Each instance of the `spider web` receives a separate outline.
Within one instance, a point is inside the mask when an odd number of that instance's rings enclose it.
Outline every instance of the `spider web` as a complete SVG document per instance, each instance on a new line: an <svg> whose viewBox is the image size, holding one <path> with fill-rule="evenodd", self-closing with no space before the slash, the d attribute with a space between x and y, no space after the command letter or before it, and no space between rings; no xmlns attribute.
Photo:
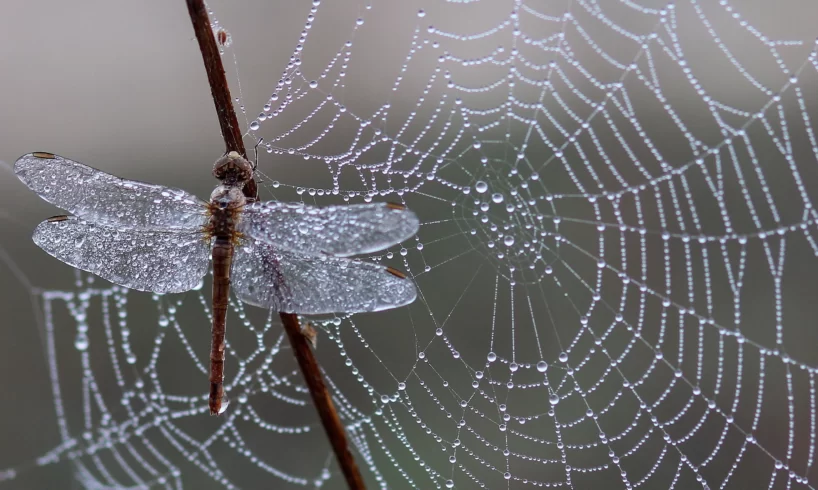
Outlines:
<svg viewBox="0 0 818 490"><path fill-rule="evenodd" d="M377 314L301 319L319 328L317 354L370 486L384 488L816 488L818 340L815 327L816 209L818 143L813 126L818 63L812 33L801 35L783 26L805 14L799 4L682 1L675 4L578 0L570 2L461 2L340 7L313 1L292 54L268 101L250 103L233 82L252 142L261 137L262 199L302 200L311 204L388 200L404 202L422 218L418 237L370 258L405 270L418 284L419 300L409 307ZM5 470L6 481L29 468L70 461L73 477L85 488L345 487L274 315L233 301L228 325L227 411L220 419L206 417L207 335L195 326L209 325L208 287L187 294L147 297L77 274L75 290L37 290L60 443L31 464ZM322 37L321 23L349 23L345 40ZM226 42L224 55L241 73L239 46ZM367 98L347 96L347 87L362 85L370 92ZM130 329L137 320L155 328Z"/></svg>

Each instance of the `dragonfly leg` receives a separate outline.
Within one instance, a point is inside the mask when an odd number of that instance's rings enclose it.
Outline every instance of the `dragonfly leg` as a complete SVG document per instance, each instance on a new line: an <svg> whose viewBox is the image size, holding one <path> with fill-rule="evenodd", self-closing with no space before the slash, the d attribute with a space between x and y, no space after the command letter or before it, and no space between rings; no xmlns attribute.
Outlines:
<svg viewBox="0 0 818 490"><path fill-rule="evenodd" d="M255 172L258 166L258 148L263 142L263 138L259 138L255 146L254 147L254 157L253 168L253 172Z"/></svg>

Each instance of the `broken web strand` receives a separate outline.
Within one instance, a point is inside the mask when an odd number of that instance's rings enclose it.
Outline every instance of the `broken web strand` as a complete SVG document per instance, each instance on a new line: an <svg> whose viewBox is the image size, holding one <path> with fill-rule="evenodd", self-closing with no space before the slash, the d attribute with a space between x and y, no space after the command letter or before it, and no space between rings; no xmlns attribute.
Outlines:
<svg viewBox="0 0 818 490"><path fill-rule="evenodd" d="M586 474L599 473L615 467L614 475L627 486L650 488L654 483L651 477L668 467L680 469L674 483L682 486L686 474L706 480L713 486L728 484L740 476L749 453L760 450L772 466L770 487L787 482L804 486L815 458L811 451L801 466L791 461L797 447L815 448L815 367L793 359L782 349L785 330L781 321L776 331L775 348L756 341L727 322L713 320L713 309L718 303L718 290L713 284L718 257L733 268L732 288L741 292L744 273L753 256L753 245L763 250L754 258L772 262L773 280L766 280L779 303L783 294L781 287L781 268L796 238L803 234L810 247L816 248L810 230L815 224L814 212L807 208L801 220L784 221L776 203L774 190L763 190L766 194L760 202L747 194L745 200L755 232L739 232L732 222L737 213L726 206L719 194L724 181L732 178L747 190L752 179L764 180L765 174L756 157L751 159L751 171L729 175L728 170L738 159L733 140L751 143L767 138L787 153L791 138L777 136L774 129L777 114L794 112L782 104L781 94L796 94L799 108L794 110L796 115L808 117L798 79L816 68L813 55L795 77L795 82L786 82L776 94L754 79L750 83L766 92L765 103L746 112L716 100L716 108L735 115L750 117L737 130L718 113L720 129L733 136L729 138L720 136L715 144L704 145L698 142L701 158L688 158L680 166L661 161L658 177L637 158L632 159L634 169L646 179L636 187L618 172L613 177L619 184L617 192L597 192L606 187L598 169L589 162L595 148L602 148L601 155L613 173L628 160L628 155L616 155L616 159L610 159L615 140L591 141L585 148L577 143L579 138L566 129L557 140L569 139L569 143L552 145L545 163L531 150L506 135L481 136L475 129L480 116L497 116L500 123L491 127L509 126L521 116L498 105L491 110L470 108L474 101L463 97L459 105L468 116L460 119L447 115L447 119L460 128L460 140L475 138L466 149L460 149L443 139L434 147L419 140L403 141L398 133L389 135L383 130L378 134L396 147L385 164L387 185L377 180L367 165L360 164L358 169L365 191L344 192L338 183L333 189L314 189L314 195L343 193L344 197L371 199L382 191L388 196L401 190L389 189L396 181L398 186L406 184L404 195L423 197L451 207L422 229L420 235L425 249L409 247L393 255L406 261L407 270L416 257L446 247L444 238L423 239L434 235L434 226L463 225L459 232L446 235L452 240L462 237L476 237L466 252L448 252L445 260L434 264L428 277L448 270L446 264L456 264L468 258L468 253L484 253L497 272L482 276L461 291L466 294L483 287L495 296L492 307L501 311L492 321L492 337L484 361L465 360L463 355L456 359L470 374L473 391L468 390L451 400L453 389L468 387L450 380L456 373L448 362L456 357L450 349L435 353L433 348L441 343L463 349L470 338L459 338L452 330L456 325L440 325L452 309L428 309L428 319L412 315L417 363L408 376L396 375L405 384L402 392L418 388L419 393L405 394L395 402L390 390L380 389L388 398L384 403L378 395L373 398L383 405L355 439L363 454L368 454L377 469L377 457L369 448L375 444L392 459L385 466L399 467L398 483L424 489L433 482L439 485L466 487L483 484L492 476L498 476L513 483L520 481L525 459L533 458L550 470L563 471L564 480L555 481L534 480L540 483L562 483L569 488ZM595 33L588 27L594 18L625 37L634 34L606 16L604 10L593 11L583 1L572 5L572 15L549 15L522 3L515 16L532 15L556 23L559 32L579 34L574 47L589 45L619 72L614 83L628 82L640 74L649 82L661 79L660 71L655 66L658 55L680 51L661 36L642 38L651 47L658 47L658 51L640 50L641 56L620 61L606 52L606 47L594 41ZM807 442L800 445L795 436L797 426L791 425L785 431L789 442L785 450L772 453L753 432L772 424L761 401L768 396L771 385L765 378L775 376L774 366L777 362L786 367L785 383L781 383L796 401L806 399L808 415L801 427L806 427ZM525 312L538 320L532 330L544 339L537 343L538 355L522 358L523 343L515 342L515 348L506 350L503 342L510 334L509 324L514 321L516 335L523 335L523 315L519 305L528 306L528 302L557 307L564 301L573 310L575 323L581 327L571 336L557 329L560 320ZM591 115L584 114L578 119L589 125L579 133L597 135L601 129L593 123L608 122L612 132L619 127L608 111L615 108L625 114L640 114L624 87L601 83L593 84L612 95L599 96L577 85L570 85L580 99L583 95L590 101L605 100L606 104L594 108ZM542 209L543 219L520 219L519 230L532 223L532 229L546 232L545 238L554 239L548 247L536 246L531 251L531 237L523 255L539 268L534 276L522 276L528 263L518 264L511 271L509 247L524 246L527 238L516 236L510 245L506 245L507 231L495 210L516 217L534 208ZM726 217L725 229L718 233L706 232L702 211L696 209L697 196L690 190L692 175L700 169L716 200L715 209ZM634 414L654 428L643 438L619 451L619 445L630 435L642 435L636 426L617 433L603 430L615 424L604 416L616 412L629 396L639 405ZM198 455L191 457L178 430L162 425L162 439L178 441L179 451L168 455L173 459L196 459L205 473L222 484L225 478L214 460ZM665 337L670 337L674 330L693 342L678 340L678 352L663 350L664 342L648 342L650 322L646 318L652 300L659 301L662 307L658 322ZM714 419L719 423L719 442L706 458L692 462L693 451L684 448L684 442L702 437L706 421ZM537 405L539 412L526 413L526 405L509 398L523 387L520 378L535 370L544 375L541 381L527 384L525 390L535 390L548 396L547 401L552 407ZM561 96L556 84L582 78L596 80L586 69L585 74L568 73L558 61L552 66L541 65L554 86L545 85L540 95ZM431 168L421 167L426 161L418 163L419 176L391 169L395 162L412 158L412 153L399 153L412 148L427 151L433 156ZM452 34L438 29L427 34L463 42L487 37L518 27L517 18L499 17L500 27L483 36ZM665 20L658 24L659 32L668 25L671 38L678 29L672 7L664 12L626 4L624 8L629 13L656 17ZM549 170L560 164L565 167L576 192L551 193L545 186L557 185L545 178ZM627 471L624 466L635 458L644 457L653 433L668 443L661 446L655 463L648 462ZM664 284L649 279L645 271L652 267L633 268L654 251L661 253ZM674 417L659 418L657 410L682 385L689 394L688 403L678 404ZM514 160L506 172L486 177L464 164L473 152L488 166L498 166ZM711 346L719 353L715 371L719 384L711 391L700 388L709 378L704 366ZM599 383L583 386L582 375L601 356L608 371L599 377ZM573 462L570 453L579 451L589 453L596 448L603 448L603 454L595 465L582 467ZM356 152L362 148L360 137L343 158L330 157L329 171L335 175L337 162L343 161L355 166L360 157ZM540 138L545 140L545 132L539 131L541 125L530 116L524 141L533 149ZM681 427L686 413L692 413L697 404L706 406L700 421L679 435L672 430ZM653 381L662 384L669 395L646 401L638 389ZM594 400L593 395L602 392L601 385L608 379L620 379L621 387L613 397ZM728 457L729 469L715 478L704 474L711 462L718 457ZM536 108L538 114L551 116L566 102L559 97L548 99L535 99L548 105ZM649 365L640 376L632 377L621 366L634 359L648 359ZM450 445L445 456L420 450L424 438ZM642 212L635 221L622 211L628 204L627 198L641 193L647 196L636 200ZM423 410L424 402L446 409L452 414L452 420L440 423L429 410ZM597 245L572 237L571 225L580 225L596 236ZM355 339L372 355L377 355L379 350L365 344L372 331L355 327ZM557 48L545 41L539 44L558 54L567 52L571 46L557 36L552 38ZM558 411L573 399L580 399L587 407L585 412L563 413ZM706 26L710 35L717 33L697 3L691 3L701 25ZM761 42L783 66L778 50L788 45L766 39ZM737 433L743 438L739 452L728 452L726 439ZM736 66L744 76L751 76L731 54L722 50L722 62ZM593 425L598 442L589 442L582 432L571 432L584 425ZM624 331L628 333L626 347L618 351L608 344ZM450 80L455 83L452 89L465 93L467 77L452 74ZM423 42L424 31L420 29L412 47L421 51L436 41ZM808 378L807 386L798 391L792 385L792 378L805 373ZM658 223L645 216L651 198L658 208ZM406 452L422 461L419 468L394 455ZM586 158L568 162L566 155L573 149L582 149ZM523 301L512 295L511 281L518 282L512 288L518 293L533 284L533 291L526 294ZM548 340L566 337L564 346L561 342L556 353L548 350ZM569 209L588 203L592 205L590 211L579 217ZM554 432L538 427L536 431L529 429L539 419L548 420ZM786 402L789 421L794 421L798 405L790 400ZM472 60L447 57L446 62L472 66L480 66ZM346 325L355 325L355 317L344 320L337 336L349 336ZM744 406L750 406L751 418L739 421L735 415ZM519 451L523 439L536 442L538 450ZM340 121L342 117L352 117L361 122L350 109L344 108L332 122ZM509 89L509 101L513 107L522 107L521 100ZM502 156L498 157L488 151L492 145L503 144ZM682 79L695 80L696 71L692 68L681 73ZM310 154L310 146L292 151L312 158L323 156ZM463 172L459 179L449 176L444 172L459 167ZM282 145L270 149L290 153L283 137L276 141ZM740 386L745 378L756 384L756 392ZM353 365L365 382L370 376L364 376L365 363ZM478 425L479 420L491 419L497 430ZM690 281L679 288L671 282L680 276ZM357 414L344 406L345 419L352 421ZM407 421L402 415L414 409L418 418ZM736 301L734 307L739 318L746 307ZM664 367L673 377L665 382L659 370ZM432 327L443 330L440 340L428 330ZM510 302L515 299L515 309L503 312L503 306ZM699 264L708 272L701 281L697 273ZM741 18L735 18L736 25L753 33L751 25L739 25ZM637 298L635 311L628 296L636 291ZM628 246L635 237L638 252L634 254ZM548 358L545 371L541 371L538 359ZM617 290L622 290L620 301L608 296ZM553 288L544 287L552 282L562 294L558 299ZM594 347L583 346L583 337L591 338ZM692 356L696 361L691 370L684 362ZM431 431L420 437L413 433L418 428ZM769 133L765 135L750 132L759 126ZM521 28L519 37L533 36L532 32ZM736 11L728 4L717 7L731 13ZM503 455L499 463L489 461L494 454ZM557 449L555 456L543 456L549 448ZM490 401L489 410L479 405L481 399ZM650 23L652 33L658 29L655 17ZM91 456L85 448L77 453L79 457ZM674 256L683 257L682 267L678 268ZM590 180L580 176L582 169L592 175ZM468 188L470 193L464 197L454 194ZM730 382L742 388L734 388L735 395L730 396ZM388 108L384 108L378 115L395 114ZM449 386L433 385L436 380L445 380ZM787 160L791 173L797 176L797 169ZM476 326L478 331L488 330L487 323ZM481 88L471 93L481 95L489 92ZM517 195L509 183L518 181ZM164 390L160 387L151 389L160 396ZM590 262L594 273L583 269ZM707 334L717 333L717 339L708 339ZM606 207L605 202L614 203L613 211ZM328 127L321 137L333 134ZM342 86L341 78L337 78L334 86ZM389 361L378 356L383 367ZM453 435L448 432L456 424L457 430ZM417 271L414 276L422 280L423 274ZM471 121L468 129L463 127L465 120ZM782 134L788 135L791 121ZM346 52L337 59L346 61ZM305 77L301 86L310 86ZM332 385L334 391L340 393L339 386ZM629 68L631 59L638 67ZM813 134L807 121L807 134ZM777 306L776 315L781 315L781 307ZM574 17L578 13L592 18ZM497 84L508 83L498 77ZM754 378L755 368L762 374ZM483 211L483 204L487 204L489 212ZM647 347L647 351L638 351L640 346ZM494 434L503 434L498 442ZM505 422L506 431L498 430ZM482 223L482 212L488 220ZM387 473L382 467L378 475ZM520 152L524 158L515 160ZM84 478L92 474L83 471ZM526 201L534 199L534 206ZM771 216L775 224L768 224ZM572 250L580 255L569 255ZM658 236L660 242L651 242Z"/></svg>

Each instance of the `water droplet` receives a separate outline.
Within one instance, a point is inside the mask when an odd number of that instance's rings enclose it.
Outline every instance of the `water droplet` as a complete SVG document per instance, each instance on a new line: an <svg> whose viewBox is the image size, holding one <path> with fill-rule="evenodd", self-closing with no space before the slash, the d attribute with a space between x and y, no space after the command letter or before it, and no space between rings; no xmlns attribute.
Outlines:
<svg viewBox="0 0 818 490"><path fill-rule="evenodd" d="M419 17L425 17L426 13L425 12L423 9L419 9L421 10L418 10L417 15ZM448 483L447 481L447 485L448 487ZM449 488L451 488L450 486Z"/></svg>
<svg viewBox="0 0 818 490"><path fill-rule="evenodd" d="M230 403L230 401L227 396L223 396L222 400L221 405L218 411L218 414L223 414L227 409Z"/></svg>
<svg viewBox="0 0 818 490"><path fill-rule="evenodd" d="M87 334L81 332L76 335L74 345L76 349L80 351L86 351L89 345L89 340Z"/></svg>
<svg viewBox="0 0 818 490"><path fill-rule="evenodd" d="M127 354L126 358L126 362L129 364L135 364L137 359L136 355L133 353L131 352Z"/></svg>
<svg viewBox="0 0 818 490"><path fill-rule="evenodd" d="M482 181L477 181L475 184L475 190L479 193L483 193L487 192L488 188L488 184L486 182Z"/></svg>
<svg viewBox="0 0 818 490"><path fill-rule="evenodd" d="M547 367L547 363L545 361L541 361L537 363L537 370L542 373L546 371L548 366Z"/></svg>
<svg viewBox="0 0 818 490"><path fill-rule="evenodd" d="M551 405L555 405L559 403L560 399L560 397L556 394L551 394L549 397L549 402Z"/></svg>
<svg viewBox="0 0 818 490"><path fill-rule="evenodd" d="M406 387L405 383L401 382L399 383L398 384L398 390L400 390L402 391L406 389Z"/></svg>
<svg viewBox="0 0 818 490"><path fill-rule="evenodd" d="M250 129L253 131L255 131L259 129L260 127L260 125L258 121L253 121L250 125Z"/></svg>
<svg viewBox="0 0 818 490"><path fill-rule="evenodd" d="M496 354L493 352L489 352L487 356L487 360L490 362L495 362L497 358Z"/></svg>
<svg viewBox="0 0 818 490"><path fill-rule="evenodd" d="M495 203L500 203L504 200L504 196L500 193L496 193L492 194L492 201Z"/></svg>
<svg viewBox="0 0 818 490"><path fill-rule="evenodd" d="M561 352L559 355L559 361L564 363L568 361L568 356L566 352Z"/></svg>
<svg viewBox="0 0 818 490"><path fill-rule="evenodd" d="M505 245L507 246L511 246L513 245L515 241L515 237L511 235L506 235L503 240Z"/></svg>

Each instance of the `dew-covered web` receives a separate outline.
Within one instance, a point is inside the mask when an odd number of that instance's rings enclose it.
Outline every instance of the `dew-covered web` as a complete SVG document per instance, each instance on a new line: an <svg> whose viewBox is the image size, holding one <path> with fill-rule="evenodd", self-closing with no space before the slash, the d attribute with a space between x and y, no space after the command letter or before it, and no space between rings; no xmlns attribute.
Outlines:
<svg viewBox="0 0 818 490"><path fill-rule="evenodd" d="M313 1L299 39L276 39L275 49L295 49L266 103L240 98L251 146L259 138L262 199L300 200L315 204L384 200L404 202L422 218L418 237L371 258L404 270L418 283L419 299L409 307L384 313L307 319L319 330L317 354L370 486L384 488L816 488L818 348L816 317L818 150L813 123L818 82L814 34L798 18L816 15L806 2L626 1L440 1L333 5ZM150 298L77 275L76 290L41 292L46 348L61 444L40 458L36 466L71 460L74 476L84 487L345 488L275 315L234 301L228 323L227 412L217 419L206 416L208 290ZM224 42L226 65L242 75L240 46ZM324 38L320 26L345 22L345 39ZM151 328L134 328L134 310L151 309Z"/></svg>

